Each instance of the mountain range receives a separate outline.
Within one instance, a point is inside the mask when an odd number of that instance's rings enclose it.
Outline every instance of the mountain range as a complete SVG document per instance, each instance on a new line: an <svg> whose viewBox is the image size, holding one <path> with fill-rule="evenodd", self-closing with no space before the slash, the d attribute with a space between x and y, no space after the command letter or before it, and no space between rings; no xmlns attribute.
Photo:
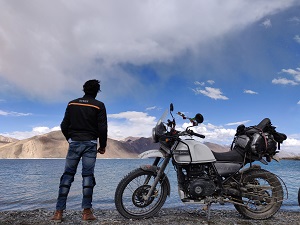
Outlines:
<svg viewBox="0 0 300 225"><path fill-rule="evenodd" d="M55 131L45 134L39 135L26 139L22 140L18 140L13 138L5 137L0 135L0 159L11 158L65 158L67 153L68 147L68 143L63 135L61 131ZM108 138L106 153L102 155L97 153L97 158L137 158L139 154L147 150L154 149L159 149L159 143L153 143L152 138L138 137L129 137L121 141ZM214 151L218 152L222 152L229 151L229 146L218 145L214 143L204 142L208 147ZM300 158L300 157L290 154L281 153L280 158Z"/></svg>
<svg viewBox="0 0 300 225"><path fill-rule="evenodd" d="M21 140L11 139L1 136L0 137L0 158L65 158L68 148L68 143L63 135L60 131L54 131L49 133L32 137L27 139ZM150 149L157 148L158 145L153 143L150 138L127 138L126 140L120 141L109 139L107 144L106 153L103 155L98 154L98 158L137 158L138 154L146 150Z"/></svg>

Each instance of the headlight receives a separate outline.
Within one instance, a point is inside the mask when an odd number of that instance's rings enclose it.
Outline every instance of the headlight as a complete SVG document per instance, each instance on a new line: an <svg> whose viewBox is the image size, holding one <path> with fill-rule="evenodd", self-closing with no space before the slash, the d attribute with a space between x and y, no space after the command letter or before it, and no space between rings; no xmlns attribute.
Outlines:
<svg viewBox="0 0 300 225"><path fill-rule="evenodd" d="M155 143L159 142L159 138L164 134L166 133L166 128L164 124L163 123L159 123L157 126L152 129L152 138L154 142Z"/></svg>
<svg viewBox="0 0 300 225"><path fill-rule="evenodd" d="M152 138L154 143L156 143L160 140L159 139L156 133L156 128L155 126L152 130Z"/></svg>

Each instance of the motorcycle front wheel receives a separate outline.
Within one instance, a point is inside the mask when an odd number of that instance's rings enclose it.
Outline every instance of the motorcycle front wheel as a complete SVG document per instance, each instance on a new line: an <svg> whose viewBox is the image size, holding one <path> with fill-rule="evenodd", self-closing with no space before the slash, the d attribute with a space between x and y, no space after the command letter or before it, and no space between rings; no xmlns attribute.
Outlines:
<svg viewBox="0 0 300 225"><path fill-rule="evenodd" d="M147 201L145 198L147 195L156 176L155 172L149 171L145 171L139 168L131 172L121 180L116 189L115 196L115 205L119 213L126 218L133 219L137 219L148 218L154 216L158 212L165 202L168 194L168 187L167 183L163 178L159 181L152 195Z"/></svg>
<svg viewBox="0 0 300 225"><path fill-rule="evenodd" d="M282 204L283 200L283 189L280 181L275 174L265 170L261 169L257 170L253 170L243 175L242 176L241 196L238 197L239 201L244 205L236 204L234 205L238 212L247 218L260 220L267 219L274 215L280 208Z"/></svg>

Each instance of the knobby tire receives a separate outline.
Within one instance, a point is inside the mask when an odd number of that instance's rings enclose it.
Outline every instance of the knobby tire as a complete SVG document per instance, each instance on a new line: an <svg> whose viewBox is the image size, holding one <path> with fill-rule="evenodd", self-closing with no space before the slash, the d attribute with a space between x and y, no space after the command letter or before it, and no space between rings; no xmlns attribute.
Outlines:
<svg viewBox="0 0 300 225"><path fill-rule="evenodd" d="M157 185L155 190L155 194L150 198L148 202L143 200L142 196L145 196L150 188L156 176L155 172L142 170L143 169L139 168L134 170L122 179L117 187L115 194L115 205L119 213L124 217L130 219L139 219L148 218L154 216L161 208L165 202L168 194L168 187L166 181L162 178ZM149 182L145 183L145 180L150 177Z"/></svg>
<svg viewBox="0 0 300 225"><path fill-rule="evenodd" d="M242 188L247 189L247 191L242 191L242 196L238 197L246 206L242 206L237 204L234 205L237 211L246 218L260 220L267 219L273 216L280 208L282 204L283 198L283 189L280 181L275 174L265 170L261 169L256 169L258 170L253 170L248 173L242 175Z"/></svg>

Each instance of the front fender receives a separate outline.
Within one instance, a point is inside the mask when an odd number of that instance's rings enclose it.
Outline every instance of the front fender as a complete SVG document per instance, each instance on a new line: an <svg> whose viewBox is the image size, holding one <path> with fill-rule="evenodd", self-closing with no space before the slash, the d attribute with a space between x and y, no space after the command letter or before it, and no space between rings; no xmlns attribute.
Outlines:
<svg viewBox="0 0 300 225"><path fill-rule="evenodd" d="M157 175L157 171L159 170L159 167L151 165L142 165L140 168L145 171L149 171L156 175ZM170 195L170 193L171 189L169 180L166 174L164 173L161 179L162 181L162 183L166 183L167 189L167 193L169 197Z"/></svg>
<svg viewBox="0 0 300 225"><path fill-rule="evenodd" d="M160 151L162 150L155 149L153 150L149 150L142 153L137 156L142 159L149 158L157 158L155 157L165 158L162 152Z"/></svg>

